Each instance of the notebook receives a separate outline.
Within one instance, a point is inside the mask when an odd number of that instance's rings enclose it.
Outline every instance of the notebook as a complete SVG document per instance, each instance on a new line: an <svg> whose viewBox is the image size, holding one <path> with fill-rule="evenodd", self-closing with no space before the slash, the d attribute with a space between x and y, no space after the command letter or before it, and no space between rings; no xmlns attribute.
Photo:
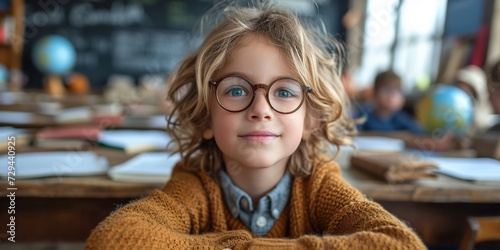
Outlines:
<svg viewBox="0 0 500 250"><path fill-rule="evenodd" d="M144 152L121 164L114 166L108 171L108 175L112 180L125 182L148 183L155 183L162 184L169 180L174 166L180 159L178 154L170 156L167 152Z"/></svg>
<svg viewBox="0 0 500 250"><path fill-rule="evenodd" d="M439 173L463 180L478 183L500 185L500 161L492 158L457 158L435 157L425 157L425 159L436 164L439 168L435 171Z"/></svg>

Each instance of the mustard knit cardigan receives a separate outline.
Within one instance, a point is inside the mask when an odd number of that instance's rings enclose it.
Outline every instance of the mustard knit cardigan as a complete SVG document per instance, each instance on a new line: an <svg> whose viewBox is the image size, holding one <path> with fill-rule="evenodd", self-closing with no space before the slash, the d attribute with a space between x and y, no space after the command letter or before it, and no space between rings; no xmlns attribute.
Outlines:
<svg viewBox="0 0 500 250"><path fill-rule="evenodd" d="M238 218L233 218L228 208L223 201L220 187L214 179L206 174L187 172L177 166L171 179L162 190L155 190L147 197L130 203L114 212L94 229L86 243L86 249L222 249L226 248L235 249L426 249L422 242L414 232L376 203L368 200L360 193L342 179L339 167L333 162L316 165L311 175L307 177L295 177L293 184L291 198L276 223L265 237L257 237L250 232Z"/></svg>

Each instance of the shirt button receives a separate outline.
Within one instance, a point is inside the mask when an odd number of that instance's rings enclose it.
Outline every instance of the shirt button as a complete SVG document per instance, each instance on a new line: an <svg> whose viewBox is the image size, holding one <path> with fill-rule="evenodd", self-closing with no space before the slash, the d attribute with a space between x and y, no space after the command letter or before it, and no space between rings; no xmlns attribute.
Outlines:
<svg viewBox="0 0 500 250"><path fill-rule="evenodd" d="M276 218L278 218L280 214L280 211L279 210L275 208L275 209L272 210L272 215Z"/></svg>
<svg viewBox="0 0 500 250"><path fill-rule="evenodd" d="M241 201L241 205L244 209L248 211L248 208L249 204L247 198L242 198Z"/></svg>
<svg viewBox="0 0 500 250"><path fill-rule="evenodd" d="M267 219L263 216L259 216L256 221L256 225L261 228L267 225Z"/></svg>

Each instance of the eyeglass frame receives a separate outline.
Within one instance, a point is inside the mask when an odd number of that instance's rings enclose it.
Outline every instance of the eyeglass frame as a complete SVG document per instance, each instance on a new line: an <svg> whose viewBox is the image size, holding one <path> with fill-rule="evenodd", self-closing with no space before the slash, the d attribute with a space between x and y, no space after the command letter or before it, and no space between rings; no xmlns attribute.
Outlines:
<svg viewBox="0 0 500 250"><path fill-rule="evenodd" d="M277 79L272 82L268 84L254 84L246 78L241 76L237 74L229 74L222 77L217 80L210 80L209 83L211 88L214 88L217 101L220 107L229 112L238 113L236 112L241 112L247 109L252 105L255 98L255 92L260 88L264 89L265 93L265 97L267 102L271 109L281 114L290 114L296 112L303 104L306 98L307 94L313 92L312 88L301 83L292 78L288 78L286 77ZM234 111L228 109L222 105L217 94L217 89L219 85L222 81L229 77L236 77L241 79L247 82L251 86L253 91L252 98L247 106L239 110ZM269 99L269 91L273 84L281 80L288 80L292 80L298 83L301 88L303 95L302 99L299 105L294 110L287 112L282 112L276 109L271 103Z"/></svg>

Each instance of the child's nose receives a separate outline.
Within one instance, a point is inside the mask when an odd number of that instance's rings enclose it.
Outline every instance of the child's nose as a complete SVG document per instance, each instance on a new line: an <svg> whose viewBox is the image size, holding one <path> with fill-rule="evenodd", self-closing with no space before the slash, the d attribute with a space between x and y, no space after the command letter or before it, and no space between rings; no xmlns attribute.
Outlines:
<svg viewBox="0 0 500 250"><path fill-rule="evenodd" d="M253 102L249 108L249 110L248 115L251 120L256 120L271 119L273 114L272 109L266 98L266 91L263 89L258 89L255 93L254 99Z"/></svg>

